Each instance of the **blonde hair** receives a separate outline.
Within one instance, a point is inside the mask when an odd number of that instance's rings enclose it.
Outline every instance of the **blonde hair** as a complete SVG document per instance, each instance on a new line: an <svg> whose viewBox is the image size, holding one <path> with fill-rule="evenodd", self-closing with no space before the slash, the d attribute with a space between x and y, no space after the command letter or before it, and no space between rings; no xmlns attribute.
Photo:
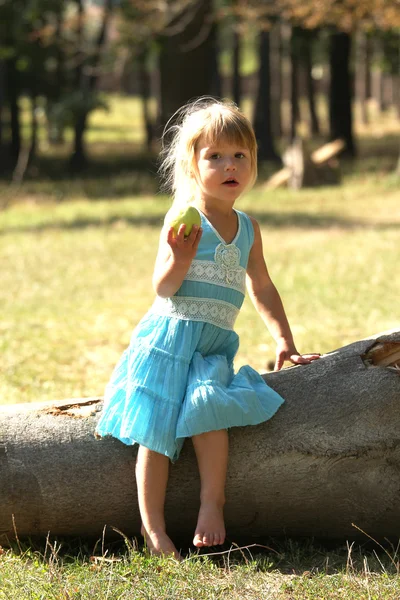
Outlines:
<svg viewBox="0 0 400 600"><path fill-rule="evenodd" d="M222 140L248 148L250 155L252 177L247 190L254 185L257 175L257 144L253 128L250 122L234 103L229 101L219 101L211 97L202 97L184 106L173 115L165 127L162 138L161 162L159 171L165 182L164 188L173 195L173 205L189 204L195 200L198 188L196 178L197 174L196 155L196 150L199 140L202 136L212 145Z"/></svg>

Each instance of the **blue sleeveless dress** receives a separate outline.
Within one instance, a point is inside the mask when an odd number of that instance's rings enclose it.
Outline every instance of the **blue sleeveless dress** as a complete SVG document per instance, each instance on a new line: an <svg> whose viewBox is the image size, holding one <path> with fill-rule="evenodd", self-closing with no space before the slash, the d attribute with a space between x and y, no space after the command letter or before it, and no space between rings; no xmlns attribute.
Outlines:
<svg viewBox="0 0 400 600"><path fill-rule="evenodd" d="M197 253L181 286L174 296L167 298L157 297L152 307L133 331L130 344L121 357L106 388L103 410L95 432L101 437L110 435L129 445L137 443L167 456L173 461L178 458L185 438L205 432L233 427L258 424L271 418L283 402L282 398L266 384L260 375L249 366L244 366L235 375L232 363L239 346L239 337L233 330L234 322L244 299L246 270L249 254L254 238L253 224L245 213L237 211L238 229L235 239L227 245L205 216L201 214L203 232Z"/></svg>

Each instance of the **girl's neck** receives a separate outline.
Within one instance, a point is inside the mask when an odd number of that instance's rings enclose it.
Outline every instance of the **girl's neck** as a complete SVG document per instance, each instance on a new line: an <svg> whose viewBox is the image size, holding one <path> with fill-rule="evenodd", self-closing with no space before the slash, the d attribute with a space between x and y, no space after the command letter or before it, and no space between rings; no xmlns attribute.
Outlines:
<svg viewBox="0 0 400 600"><path fill-rule="evenodd" d="M209 205L208 203L204 204L200 204L196 204L197 208L204 214L206 218L218 234L221 240L227 245L231 243L236 239L239 229L239 218L237 213L231 205L227 211L226 205L220 206Z"/></svg>
<svg viewBox="0 0 400 600"><path fill-rule="evenodd" d="M209 216L231 217L235 213L234 208L234 204L227 205L226 203L205 201L199 197L193 204L204 214L208 217Z"/></svg>

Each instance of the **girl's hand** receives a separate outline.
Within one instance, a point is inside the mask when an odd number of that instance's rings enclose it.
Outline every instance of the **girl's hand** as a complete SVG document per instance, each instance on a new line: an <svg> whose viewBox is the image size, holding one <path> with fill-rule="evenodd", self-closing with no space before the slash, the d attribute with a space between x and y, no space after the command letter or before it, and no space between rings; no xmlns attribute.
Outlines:
<svg viewBox="0 0 400 600"><path fill-rule="evenodd" d="M278 343L276 350L276 360L275 364L274 371L278 371L282 368L285 361L289 361L295 364L308 364L315 360L320 359L320 354L315 353L309 354L300 355L293 344L289 344L283 340Z"/></svg>
<svg viewBox="0 0 400 600"><path fill-rule="evenodd" d="M202 235L202 228L194 224L189 236L185 237L184 234L186 226L182 224L179 229L177 235L172 227L167 230L167 242L170 247L174 260L178 263L191 263L196 254L199 243Z"/></svg>
<svg viewBox="0 0 400 600"><path fill-rule="evenodd" d="M153 286L154 290L158 296L166 298L173 296L182 284L185 277L196 254L203 230L197 226L193 226L191 233L185 238L184 233L185 229L185 225L181 225L177 235L175 235L173 228L168 226L163 227L160 237L160 243L153 275Z"/></svg>

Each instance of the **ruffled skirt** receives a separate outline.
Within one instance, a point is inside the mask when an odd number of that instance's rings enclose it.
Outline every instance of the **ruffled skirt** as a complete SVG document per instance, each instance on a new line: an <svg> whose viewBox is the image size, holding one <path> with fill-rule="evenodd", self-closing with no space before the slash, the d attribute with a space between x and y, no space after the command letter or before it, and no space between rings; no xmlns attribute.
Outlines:
<svg viewBox="0 0 400 600"><path fill-rule="evenodd" d="M167 456L173 461L178 458L185 438L213 430L227 429L234 426L256 425L271 418L283 402L282 398L266 384L260 375L249 366L243 366L236 375L233 370L233 360L239 345L238 335L233 331L225 330L208 323L161 316L148 313L133 332L130 344L121 357L106 388L103 410L95 432L102 437L110 435L129 445L137 443Z"/></svg>

